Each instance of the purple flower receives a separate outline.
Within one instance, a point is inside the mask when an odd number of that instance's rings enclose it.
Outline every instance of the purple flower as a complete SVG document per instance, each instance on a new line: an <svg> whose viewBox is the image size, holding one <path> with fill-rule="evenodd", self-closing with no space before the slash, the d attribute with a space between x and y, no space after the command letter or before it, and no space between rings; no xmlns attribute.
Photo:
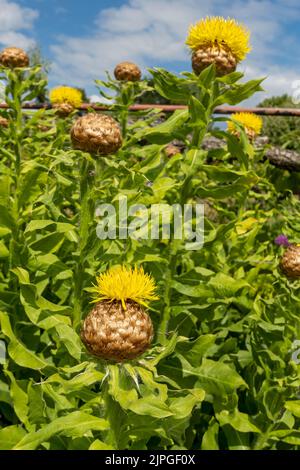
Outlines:
<svg viewBox="0 0 300 470"><path fill-rule="evenodd" d="M288 240L288 238L284 235L279 235L274 241L276 245L281 246L287 247L291 245Z"/></svg>

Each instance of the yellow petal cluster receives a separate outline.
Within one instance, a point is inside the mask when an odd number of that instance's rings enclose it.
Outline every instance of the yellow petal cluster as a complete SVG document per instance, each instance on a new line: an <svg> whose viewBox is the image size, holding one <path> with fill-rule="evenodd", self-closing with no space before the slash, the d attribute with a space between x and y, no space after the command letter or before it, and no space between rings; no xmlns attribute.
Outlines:
<svg viewBox="0 0 300 470"><path fill-rule="evenodd" d="M94 295L94 302L100 302L104 300L120 301L126 310L125 300L131 300L139 304L147 306L146 301L155 300L159 298L155 295L156 286L154 280L151 275L144 273L143 267L128 268L124 266L118 266L110 269L106 272L101 274L97 277L97 285L91 289Z"/></svg>
<svg viewBox="0 0 300 470"><path fill-rule="evenodd" d="M261 117L254 114L252 113L242 112L240 113L236 113L232 115L232 118L239 123L244 126L246 132L249 131L254 134L258 136L261 132L263 124L263 121ZM236 133L237 129L236 124L232 121L228 121L228 131L232 133Z"/></svg>
<svg viewBox="0 0 300 470"><path fill-rule="evenodd" d="M77 108L81 106L82 102L82 93L78 89L70 87L65 86L61 86L53 89L50 92L50 102L53 104L64 104L66 103L73 106L75 108Z"/></svg>
<svg viewBox="0 0 300 470"><path fill-rule="evenodd" d="M226 19L222 17L206 17L190 27L190 28L186 44L194 51L206 46L214 46L230 50L238 63L243 60L251 49L249 42L250 38L250 33L246 27L238 23L234 19L230 18Z"/></svg>

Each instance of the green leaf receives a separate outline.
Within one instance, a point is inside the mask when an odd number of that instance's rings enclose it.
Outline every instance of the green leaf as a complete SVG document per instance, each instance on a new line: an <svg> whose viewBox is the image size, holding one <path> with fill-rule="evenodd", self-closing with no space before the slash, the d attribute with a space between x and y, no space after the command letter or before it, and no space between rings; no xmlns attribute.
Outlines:
<svg viewBox="0 0 300 470"><path fill-rule="evenodd" d="M28 271L20 267L18 267L11 270L11 272L15 274L21 284L30 284L30 279Z"/></svg>
<svg viewBox="0 0 300 470"><path fill-rule="evenodd" d="M236 409L232 413L227 410L223 410L222 412L215 414L221 426L225 426L227 424L231 426L236 430L240 432L247 433L252 432L257 433L261 433L260 429L251 422L249 417L246 413L242 413Z"/></svg>
<svg viewBox="0 0 300 470"><path fill-rule="evenodd" d="M130 404L129 409L135 413L141 415L145 415L160 419L165 418L174 414L168 406L162 401L161 401L154 396L150 396L143 398L141 398Z"/></svg>
<svg viewBox="0 0 300 470"><path fill-rule="evenodd" d="M186 418L190 416L194 407L199 404L204 400L205 396L205 391L201 389L192 389L188 395L170 400L170 404L169 407L175 418L176 419L182 419Z"/></svg>
<svg viewBox="0 0 300 470"><path fill-rule="evenodd" d="M36 195L40 193L40 186L43 182L47 180L47 168L39 164L34 160L30 160L24 162L22 170L22 177L20 180L19 198L19 202L20 206L25 205L31 198L33 199Z"/></svg>
<svg viewBox="0 0 300 470"><path fill-rule="evenodd" d="M178 292L189 297L206 298L213 296L213 291L207 287L207 284L200 284L196 286L189 286L173 280L171 284L172 288L176 290Z"/></svg>
<svg viewBox="0 0 300 470"><path fill-rule="evenodd" d="M112 446L105 443L104 442L97 439L90 445L89 450L94 450L92 451L99 450L115 450Z"/></svg>
<svg viewBox="0 0 300 470"><path fill-rule="evenodd" d="M139 132L135 135L135 139L146 139L155 144L167 144L171 140L177 137L180 138L185 127L184 126L189 117L188 110L177 110L164 122L152 128L148 128L144 130Z"/></svg>
<svg viewBox="0 0 300 470"><path fill-rule="evenodd" d="M281 414L286 396L286 392L284 388L278 387L274 387L268 386L267 384L268 388L265 392L263 396L263 402L268 418L273 421L276 421L277 417Z"/></svg>
<svg viewBox="0 0 300 470"><path fill-rule="evenodd" d="M9 204L10 190L11 183L11 179L9 175L1 175L0 180L0 202L1 206L5 206Z"/></svg>
<svg viewBox="0 0 300 470"><path fill-rule="evenodd" d="M207 334L198 337L195 341L189 341L182 343L178 343L176 350L183 355L186 360L193 366L195 367L199 366L203 357L204 357L214 344L216 340L216 335L211 334Z"/></svg>
<svg viewBox="0 0 300 470"><path fill-rule="evenodd" d="M204 358L200 367L193 368L190 364L181 357L180 359L182 363L182 370L185 376L191 375L197 377L197 385L205 390L207 394L225 398L232 393L241 387L244 388L249 388L243 379L232 367L227 364Z"/></svg>
<svg viewBox="0 0 300 470"><path fill-rule="evenodd" d="M300 400L291 400L285 402L284 407L288 410L295 416L299 418L300 418Z"/></svg>
<svg viewBox="0 0 300 470"><path fill-rule="evenodd" d="M203 171L214 181L218 181L224 183L235 182L238 178L243 177L249 177L249 179L253 178L254 174L250 170L249 172L241 171L236 170L225 167L209 165L201 165L201 171Z"/></svg>
<svg viewBox="0 0 300 470"><path fill-rule="evenodd" d="M43 392L42 387L32 382L29 382L28 387L28 419L30 423L36 424L40 425L45 423L47 421L46 416L46 412L47 408L45 405L45 398Z"/></svg>
<svg viewBox="0 0 300 470"><path fill-rule="evenodd" d="M255 93L259 91L263 91L261 84L265 79L250 80L246 83L237 85L232 89L228 90L215 101L215 107L226 103L230 105L235 105L251 97Z"/></svg>
<svg viewBox="0 0 300 470"><path fill-rule="evenodd" d="M208 111L203 105L196 97L192 96L191 97L189 103L189 107L192 120L193 124L196 124L202 126L206 126L207 124L208 117L207 116L207 111Z"/></svg>
<svg viewBox="0 0 300 470"><path fill-rule="evenodd" d="M9 257L9 251L3 241L0 240L0 259L3 259Z"/></svg>
<svg viewBox="0 0 300 470"><path fill-rule="evenodd" d="M14 231L16 223L8 207L1 205L0 206L0 225L7 228Z"/></svg>
<svg viewBox="0 0 300 470"><path fill-rule="evenodd" d="M230 426L229 425L225 425L222 429L226 437L228 449L231 450L250 450L249 434L247 433L241 433L237 431Z"/></svg>
<svg viewBox="0 0 300 470"><path fill-rule="evenodd" d="M75 411L65 416L57 418L50 423L44 426L39 430L35 432L32 432L20 440L13 448L15 450L35 450L43 443L47 442L53 435L60 434L70 437L81 437L89 431L103 431L109 428L108 422L103 419L89 415L80 411Z"/></svg>
<svg viewBox="0 0 300 470"><path fill-rule="evenodd" d="M22 382L23 381L17 381L12 373L8 370L6 370L5 373L9 378L11 382L10 388L10 392L13 403L14 410L20 421L26 425L28 424L28 397L26 393L21 386L22 383L26 383L26 381Z"/></svg>
<svg viewBox="0 0 300 470"><path fill-rule="evenodd" d="M132 405L130 404L138 400L138 396L136 390L132 387L132 383L129 378L123 375L123 373L120 377L120 372L116 365L109 368L109 394L113 397L115 401L119 403L122 408L127 409Z"/></svg>
<svg viewBox="0 0 300 470"><path fill-rule="evenodd" d="M251 188L258 181L258 177L253 174L249 172L246 176L242 176L235 181L231 184L223 185L217 185L219 186L209 184L204 187L202 180L194 179L193 182L193 190L195 195L201 198L208 198L210 197L216 199L223 200L229 197L231 197L244 192L249 188Z"/></svg>
<svg viewBox="0 0 300 470"><path fill-rule="evenodd" d="M172 178L166 177L161 177L155 181L151 189L152 189L153 192L159 203L160 202L161 203L165 196L168 192L169 191L175 188L176 188L176 183Z"/></svg>
<svg viewBox="0 0 300 470"><path fill-rule="evenodd" d="M216 297L222 297L220 298L227 297L233 297L241 289L245 287L250 287L250 285L245 281L241 279L237 280L229 276L222 273L218 273L215 277L211 278L208 283L208 286L212 288Z"/></svg>
<svg viewBox="0 0 300 470"><path fill-rule="evenodd" d="M152 367L157 365L161 361L165 358L169 356L174 352L177 342L178 338L176 334L174 334L166 343L163 347L159 348L154 358L149 360L148 362L149 366L151 364Z"/></svg>
<svg viewBox="0 0 300 470"><path fill-rule="evenodd" d="M219 450L218 436L219 434L219 426L217 421L213 418L212 418L209 424L209 426L207 430L204 434L202 440L201 446L201 450Z"/></svg>
<svg viewBox="0 0 300 470"><path fill-rule="evenodd" d="M54 374L49 377L45 383L61 384L65 394L75 394L85 388L90 387L95 384L101 383L104 377L104 373L97 370L95 370L95 364L88 364L85 366L85 370L71 379L67 380L63 379L59 374Z"/></svg>
<svg viewBox="0 0 300 470"><path fill-rule="evenodd" d="M54 326L59 336L60 342L64 344L71 356L72 356L79 361L81 357L82 351L82 344L80 339L78 335L74 330L74 329L62 322L60 322Z"/></svg>
<svg viewBox="0 0 300 470"><path fill-rule="evenodd" d="M13 449L16 444L26 435L26 431L20 426L16 425L11 425L13 426L8 426L1 429L0 430L0 449L3 450L9 450Z"/></svg>
<svg viewBox="0 0 300 470"><path fill-rule="evenodd" d="M283 429L285 430L276 430L272 431L269 435L270 438L272 438L277 441L278 440L292 445L299 446L300 444L300 431L296 429L289 430Z"/></svg>
<svg viewBox="0 0 300 470"><path fill-rule="evenodd" d="M10 339L8 346L8 352L13 361L19 365L31 369L40 370L50 365L44 359L40 358L37 354L32 351L28 350L16 337L13 332L11 327L8 315L0 311L0 319L2 331L5 336Z"/></svg>
<svg viewBox="0 0 300 470"><path fill-rule="evenodd" d="M47 253L53 253L57 252L63 243L65 238L64 234L62 233L56 232L42 237L38 240L30 244L29 246L32 251Z"/></svg>
<svg viewBox="0 0 300 470"><path fill-rule="evenodd" d="M10 405L12 405L12 400L10 394L10 388L7 383L6 383L1 380L0 381L0 402L6 403ZM1 365L1 361L0 363Z"/></svg>
<svg viewBox="0 0 300 470"><path fill-rule="evenodd" d="M154 82L154 86L157 92L162 96L172 102L181 102L186 103L191 95L191 89L187 84L186 79L180 78L169 72L161 68L156 68L150 71Z"/></svg>

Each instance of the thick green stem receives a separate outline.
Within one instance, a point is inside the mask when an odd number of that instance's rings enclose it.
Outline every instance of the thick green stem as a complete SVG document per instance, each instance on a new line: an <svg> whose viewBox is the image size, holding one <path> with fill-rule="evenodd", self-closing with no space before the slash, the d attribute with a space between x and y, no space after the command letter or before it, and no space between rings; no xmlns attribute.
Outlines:
<svg viewBox="0 0 300 470"><path fill-rule="evenodd" d="M172 240L170 243L170 248L169 261L165 276L164 293L163 299L164 301L164 305L162 317L157 337L159 343L164 345L167 341L168 330L171 314L171 294L172 288L171 284L175 273L176 275L177 256L179 245L179 240ZM198 152L196 148L195 152L195 156L192 161L190 166L187 170L183 181L180 198L181 208L187 202L190 196L191 182L194 173L193 169ZM198 143L203 139L203 130L197 131L194 134L195 141Z"/></svg>
<svg viewBox="0 0 300 470"><path fill-rule="evenodd" d="M105 406L105 416L110 426L105 439L106 443L110 446L115 450L119 450L119 443L118 434L117 430L120 425L119 416L121 409L118 403L111 396L108 391L108 387L109 386L105 385L103 391L103 398Z"/></svg>
<svg viewBox="0 0 300 470"><path fill-rule="evenodd" d="M81 177L80 182L80 197L81 209L79 225L79 259L75 270L74 291L74 302L73 323L74 329L80 324L83 308L83 298L84 278L86 251L89 233L89 227L92 220L93 212L90 202L90 192L94 179L92 165L86 160L82 160L80 168L80 173Z"/></svg>
<svg viewBox="0 0 300 470"><path fill-rule="evenodd" d="M128 109L124 109L121 114L121 123L122 133L123 139L125 139L127 134L128 114Z"/></svg>
<svg viewBox="0 0 300 470"><path fill-rule="evenodd" d="M255 441L253 446L253 450L263 450L269 438L269 436L275 425L272 423L266 430L264 433L260 434L259 435Z"/></svg>
<svg viewBox="0 0 300 470"><path fill-rule="evenodd" d="M20 244L20 230L21 209L19 199L21 169L23 149L22 144L23 123L22 104L22 98L20 95L20 80L22 80L22 76L16 73L12 87L12 98L13 106L12 110L13 114L12 116L14 133L14 152L15 156L14 167L14 180L11 193L12 199L12 212L15 222L15 227L12 233L12 237L10 243L10 269L12 269L20 264L18 245Z"/></svg>
<svg viewBox="0 0 300 470"><path fill-rule="evenodd" d="M164 293L163 297L164 305L162 316L157 335L157 339L159 343L163 345L167 343L168 328L171 316L171 294L172 288L171 284L175 273L176 268L177 252L177 243L173 239L170 243L170 247L169 260L168 266L166 269L164 288Z"/></svg>

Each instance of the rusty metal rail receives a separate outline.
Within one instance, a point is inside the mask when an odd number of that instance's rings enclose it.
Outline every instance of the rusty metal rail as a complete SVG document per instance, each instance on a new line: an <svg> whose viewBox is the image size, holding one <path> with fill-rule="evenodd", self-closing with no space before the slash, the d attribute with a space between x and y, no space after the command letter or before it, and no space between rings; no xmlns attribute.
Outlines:
<svg viewBox="0 0 300 470"><path fill-rule="evenodd" d="M292 108L273 108L253 107L249 108L245 107L225 106L215 107L214 114L229 115L238 112L250 112L258 115L267 116L287 116L300 117L300 109ZM137 111L141 111L153 109L158 109L164 112L169 113L182 109L187 109L187 106L183 105L171 105L149 104L137 104L130 107L130 111L134 112ZM106 105L85 103L77 109L84 111L91 109L97 111L110 111L110 106ZM34 110L43 109L51 109L51 105L46 103L44 104L37 104L27 103L23 105L23 109ZM0 109L7 109L10 107L5 103L0 103Z"/></svg>

